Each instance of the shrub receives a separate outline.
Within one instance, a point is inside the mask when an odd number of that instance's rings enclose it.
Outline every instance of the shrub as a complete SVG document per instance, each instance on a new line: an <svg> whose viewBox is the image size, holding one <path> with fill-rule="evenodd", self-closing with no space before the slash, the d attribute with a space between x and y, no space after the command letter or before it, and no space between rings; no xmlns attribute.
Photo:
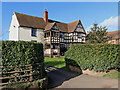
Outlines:
<svg viewBox="0 0 120 90"><path fill-rule="evenodd" d="M44 77L45 73L44 66L43 62L44 62L43 44L41 43L35 42L19 41L2 41L2 60L1 62L3 67L6 67L1 71L4 72L14 71L14 66L15 68L16 66L19 68L16 68L20 71L26 69L30 70L29 69L31 68L27 67L18 67L21 66L31 64L33 64L33 73L39 73L39 75L37 76L32 77L35 79L33 80L37 79L41 79L40 78ZM9 74L5 75L7 74L3 75L5 74L1 75L4 77L9 76L14 76L14 74ZM30 79L26 77L26 78L23 79L27 80ZM21 73L17 73L17 75L21 75ZM12 66L13 68L9 68L9 66ZM39 65L35 63L40 63ZM23 78L20 78L21 81ZM28 72L24 72L25 74ZM11 78L10 82L12 80Z"/></svg>
<svg viewBox="0 0 120 90"><path fill-rule="evenodd" d="M119 51L120 45L110 44L75 44L77 45L73 44L69 50L65 53L65 57L66 65L78 66L83 70L90 69L88 70L101 71L109 71L110 69L114 69L118 70L118 69L120 65L120 61L119 57L120 49Z"/></svg>

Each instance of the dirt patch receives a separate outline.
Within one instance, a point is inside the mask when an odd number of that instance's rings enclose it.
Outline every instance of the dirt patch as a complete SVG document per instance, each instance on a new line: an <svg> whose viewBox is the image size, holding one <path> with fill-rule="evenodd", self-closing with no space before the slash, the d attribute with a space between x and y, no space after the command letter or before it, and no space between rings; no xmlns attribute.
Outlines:
<svg viewBox="0 0 120 90"><path fill-rule="evenodd" d="M119 72L115 70L111 70L108 72L96 72L93 70L90 71L89 69L85 70L81 70L79 67L68 65L68 68L72 71L77 72L81 74L84 74L94 76L98 76L99 77L100 76L101 77L105 74L116 72Z"/></svg>
<svg viewBox="0 0 120 90"><path fill-rule="evenodd" d="M93 71L91 71L87 69L88 70L82 70L83 74L85 74L95 76L103 76L103 75L108 73L104 72L96 72L92 70Z"/></svg>
<svg viewBox="0 0 120 90"><path fill-rule="evenodd" d="M111 88L111 86L110 85L106 85L101 88Z"/></svg>
<svg viewBox="0 0 120 90"><path fill-rule="evenodd" d="M73 66L69 65L68 66L68 67L70 70L78 73L81 74L83 73L81 69L78 67Z"/></svg>

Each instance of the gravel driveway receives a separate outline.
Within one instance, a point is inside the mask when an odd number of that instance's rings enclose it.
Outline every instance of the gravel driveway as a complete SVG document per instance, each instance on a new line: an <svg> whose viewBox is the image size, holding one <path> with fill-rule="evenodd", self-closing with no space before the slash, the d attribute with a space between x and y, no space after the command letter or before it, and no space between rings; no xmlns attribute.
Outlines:
<svg viewBox="0 0 120 90"><path fill-rule="evenodd" d="M57 68L53 67L46 67L46 70L48 74L49 80L49 89L56 88L118 88L118 80L116 79L105 78L98 76L100 77L93 76L82 74L80 75L77 73L72 72Z"/></svg>

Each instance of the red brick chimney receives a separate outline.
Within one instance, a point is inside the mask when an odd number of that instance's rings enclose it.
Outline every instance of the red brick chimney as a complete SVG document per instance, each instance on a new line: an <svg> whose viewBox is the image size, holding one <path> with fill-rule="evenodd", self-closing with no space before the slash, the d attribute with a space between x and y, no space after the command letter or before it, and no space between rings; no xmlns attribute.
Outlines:
<svg viewBox="0 0 120 90"><path fill-rule="evenodd" d="M47 24L48 22L48 13L46 9L45 8L44 16L44 20Z"/></svg>

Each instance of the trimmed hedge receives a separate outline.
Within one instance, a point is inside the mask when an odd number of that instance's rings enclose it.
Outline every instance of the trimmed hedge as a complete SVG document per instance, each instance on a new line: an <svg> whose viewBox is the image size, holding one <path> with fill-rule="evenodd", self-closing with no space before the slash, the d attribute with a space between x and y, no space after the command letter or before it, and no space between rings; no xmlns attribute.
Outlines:
<svg viewBox="0 0 120 90"><path fill-rule="evenodd" d="M71 48L65 53L65 57L66 65L70 65L79 67L83 70L90 69L88 70L101 71L108 71L112 69L114 69L118 70L120 67L120 55L119 57L120 49L119 51L120 45L112 44L78 44L74 45L75 44L71 45Z"/></svg>
<svg viewBox="0 0 120 90"><path fill-rule="evenodd" d="M39 63L43 62L44 58L43 51L43 47L42 43L33 42L17 41L3 41L2 44L2 60L3 58L2 62L3 66L10 66L23 65L30 64Z"/></svg>
<svg viewBox="0 0 120 90"><path fill-rule="evenodd" d="M33 64L33 73L39 73L39 75L38 76L34 76L33 79L35 80L43 78L45 76L44 63L43 65L44 60L43 45L44 44L36 42L20 41L2 41L2 60L1 62L3 67L7 67L3 69L2 72L5 72L14 71L14 66L15 67L18 66L17 70L18 69L19 70L29 69L28 70L31 68L27 67L19 67L20 66L31 64ZM10 76L14 76L14 74L6 74L8 75L4 74L6 75L2 75L3 77ZM25 77L27 78L20 78L19 80L25 79L23 80L27 80L30 78ZM21 73L17 73L17 75L21 75ZM9 68L9 66L12 66L13 68ZM27 72L24 72L24 74L27 74ZM11 78L9 81L13 81ZM35 63L40 63L39 65Z"/></svg>

